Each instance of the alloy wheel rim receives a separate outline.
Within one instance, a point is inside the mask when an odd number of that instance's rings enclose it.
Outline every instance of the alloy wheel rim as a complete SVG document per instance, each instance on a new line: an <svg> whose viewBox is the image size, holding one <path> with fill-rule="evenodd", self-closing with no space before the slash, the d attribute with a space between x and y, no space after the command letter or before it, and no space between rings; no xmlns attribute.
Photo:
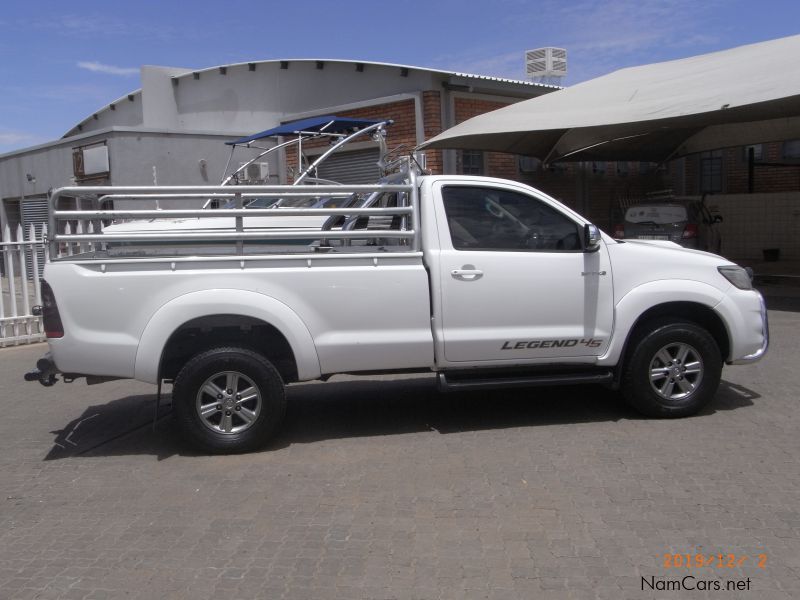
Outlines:
<svg viewBox="0 0 800 600"><path fill-rule="evenodd" d="M676 401L685 400L695 392L700 385L703 377L704 367L700 354L693 346L678 341L664 346L656 352L650 362L649 371L649 379L652 390L661 398L670 401Z"/></svg>
<svg viewBox="0 0 800 600"><path fill-rule="evenodd" d="M195 409L204 426L215 433L227 435L236 434L246 430L254 425L261 412L263 404L261 394L253 380L240 372L232 371L224 371L212 375L201 385L196 397Z"/></svg>

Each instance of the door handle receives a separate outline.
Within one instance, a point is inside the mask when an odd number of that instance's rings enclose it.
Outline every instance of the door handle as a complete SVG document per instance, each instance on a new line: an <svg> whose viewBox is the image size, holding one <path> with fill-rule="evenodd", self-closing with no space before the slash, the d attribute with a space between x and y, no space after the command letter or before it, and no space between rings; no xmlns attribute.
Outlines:
<svg viewBox="0 0 800 600"><path fill-rule="evenodd" d="M473 268L466 268L469 267L473 267L470 265L465 265L465 268L459 269L453 269L451 272L451 276L456 279L459 279L467 281L473 281L479 279L483 276L483 271Z"/></svg>

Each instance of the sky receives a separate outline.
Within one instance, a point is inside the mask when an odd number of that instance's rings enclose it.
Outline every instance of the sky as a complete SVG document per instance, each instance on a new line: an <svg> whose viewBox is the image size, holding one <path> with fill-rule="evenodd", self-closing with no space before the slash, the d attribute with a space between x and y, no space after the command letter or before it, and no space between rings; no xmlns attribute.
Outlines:
<svg viewBox="0 0 800 600"><path fill-rule="evenodd" d="M563 85L574 84L625 67L685 57L800 33L800 0L602 0L437 0L392 2L351 0L291 2L223 0L49 1L4 0L0 14L0 153L56 139L97 109L140 87L139 67L144 64L199 68L260 60L314 58L386 62L519 79L524 79L524 51L552 45L568 49L568 73Z"/></svg>

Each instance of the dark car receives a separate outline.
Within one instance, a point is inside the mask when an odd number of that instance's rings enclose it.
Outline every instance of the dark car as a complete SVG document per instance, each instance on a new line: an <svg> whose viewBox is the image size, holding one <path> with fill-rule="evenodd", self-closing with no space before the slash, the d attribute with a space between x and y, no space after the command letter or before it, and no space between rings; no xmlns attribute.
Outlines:
<svg viewBox="0 0 800 600"><path fill-rule="evenodd" d="M615 226L613 236L618 239L664 240L673 242L685 247L717 253L721 252L721 241L718 224L722 222L722 216L711 213L703 200L671 198L652 202L644 202L631 206L625 210L622 223Z"/></svg>

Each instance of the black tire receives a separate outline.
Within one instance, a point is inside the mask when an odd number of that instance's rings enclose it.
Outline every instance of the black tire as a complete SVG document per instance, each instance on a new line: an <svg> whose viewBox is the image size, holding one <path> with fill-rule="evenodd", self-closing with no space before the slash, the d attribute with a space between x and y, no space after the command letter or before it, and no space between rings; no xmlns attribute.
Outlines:
<svg viewBox="0 0 800 600"><path fill-rule="evenodd" d="M722 356L716 341L705 329L693 323L658 321L649 324L643 328L644 334L637 338L626 362L622 379L622 392L627 402L644 415L659 418L673 418L689 416L697 413L712 399L718 388L722 369Z"/></svg>
<svg viewBox="0 0 800 600"><path fill-rule="evenodd" d="M181 370L175 380L172 393L177 425L188 442L200 450L217 454L243 453L255 450L263 446L278 429L286 412L286 401L283 381L277 370L266 358L248 349L229 347L209 349L193 357Z"/></svg>

